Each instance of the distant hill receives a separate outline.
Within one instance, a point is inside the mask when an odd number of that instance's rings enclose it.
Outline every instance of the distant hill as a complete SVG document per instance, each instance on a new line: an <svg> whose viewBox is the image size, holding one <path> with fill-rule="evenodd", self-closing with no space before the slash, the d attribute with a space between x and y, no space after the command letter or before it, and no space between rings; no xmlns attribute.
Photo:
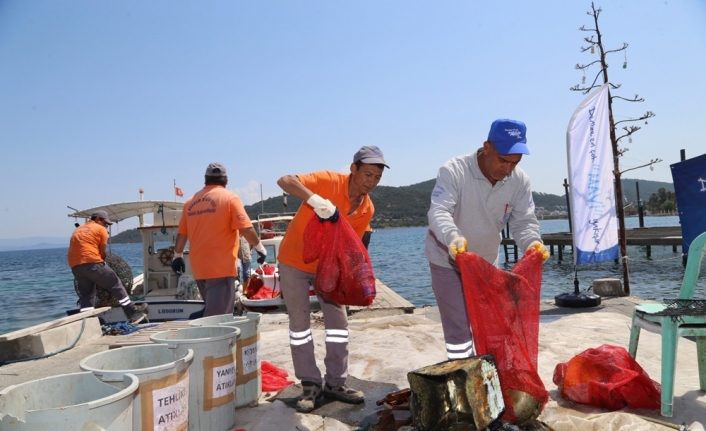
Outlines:
<svg viewBox="0 0 706 431"><path fill-rule="evenodd" d="M142 241L141 234L136 228L123 231L116 235L111 238L111 244L137 243L141 243ZM161 232L157 232L155 236L155 242L171 242L171 236L162 234Z"/></svg>
<svg viewBox="0 0 706 431"><path fill-rule="evenodd" d="M435 184L435 178L422 182L402 187L379 186L370 194L375 206L375 214L371 223L371 228L426 226L428 222L427 215L432 190ZM291 196L287 197L288 205L284 208L282 195L244 207L253 221L262 212L278 213L285 212L295 212L301 203L300 199ZM628 202L636 201L636 190L635 183L639 181L640 197L645 201L660 188L664 188L669 191L675 190L672 183L632 179L622 179L623 193ZM539 192L533 192L534 205L548 214L555 212L562 213L566 218L566 195L557 195Z"/></svg>
<svg viewBox="0 0 706 431"><path fill-rule="evenodd" d="M370 194L376 210L371 223L373 229L393 227L404 227L427 226L428 222L427 216L431 192L435 184L435 178L422 182L402 187L379 186ZM292 196L287 196L287 207L283 205L283 196L276 196L254 204L245 206L246 211L251 219L256 220L259 213L271 213L296 212L301 204L301 200ZM543 218L560 217L566 217L566 197L562 195L557 195L533 191L533 197L538 213L542 211ZM636 190L635 183L639 181L640 197L645 201L660 188L664 188L668 191L675 190L672 183L630 179L622 179L623 191L628 203L636 201ZM139 232L134 228L123 232L113 237L112 243L140 243L141 239ZM168 236L155 239L159 241L171 241Z"/></svg>
<svg viewBox="0 0 706 431"><path fill-rule="evenodd" d="M0 251L32 250L55 248L66 248L69 244L69 238L53 237L28 237L26 238L0 239Z"/></svg>

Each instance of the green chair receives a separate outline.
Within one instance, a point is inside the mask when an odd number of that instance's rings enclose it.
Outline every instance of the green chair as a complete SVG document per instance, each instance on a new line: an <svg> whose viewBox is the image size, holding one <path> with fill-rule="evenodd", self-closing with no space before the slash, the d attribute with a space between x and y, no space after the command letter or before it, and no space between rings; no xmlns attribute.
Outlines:
<svg viewBox="0 0 706 431"><path fill-rule="evenodd" d="M661 365L661 415L668 417L673 416L673 399L676 355L678 338L688 336L696 338L700 390L706 391L706 301L692 300L698 277L702 260L706 252L706 232L698 236L689 247L688 258L684 276L678 300L664 302L674 302L670 305L656 304L641 304L636 307L633 314L629 346L629 355L635 359L637 352L637 347L641 328L654 333L661 333L662 340Z"/></svg>

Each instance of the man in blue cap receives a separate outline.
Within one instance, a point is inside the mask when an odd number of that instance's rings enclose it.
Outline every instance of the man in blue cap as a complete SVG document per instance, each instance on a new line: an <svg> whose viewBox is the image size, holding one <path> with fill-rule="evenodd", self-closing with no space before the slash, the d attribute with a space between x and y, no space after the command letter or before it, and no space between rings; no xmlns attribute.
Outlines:
<svg viewBox="0 0 706 431"><path fill-rule="evenodd" d="M429 229L426 238L425 253L430 265L433 289L440 312L448 359L456 359L476 356L459 270L455 262L456 254L468 251L476 254L497 267L502 231L508 223L513 238L521 250L536 249L544 253L545 261L549 255L543 245L539 231L539 224L535 216L529 178L525 172L517 166L524 154L529 154L525 124L517 120L499 119L492 123L488 137L481 148L475 152L450 159L439 170L431 198L431 205L428 213Z"/></svg>

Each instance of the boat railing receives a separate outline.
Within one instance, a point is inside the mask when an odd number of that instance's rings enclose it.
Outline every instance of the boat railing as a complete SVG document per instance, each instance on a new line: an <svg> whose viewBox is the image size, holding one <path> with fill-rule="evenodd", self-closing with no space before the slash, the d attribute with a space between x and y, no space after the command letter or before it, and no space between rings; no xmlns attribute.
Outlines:
<svg viewBox="0 0 706 431"><path fill-rule="evenodd" d="M260 239L269 239L284 235L289 224L296 213L263 213L258 215L257 222L257 229Z"/></svg>

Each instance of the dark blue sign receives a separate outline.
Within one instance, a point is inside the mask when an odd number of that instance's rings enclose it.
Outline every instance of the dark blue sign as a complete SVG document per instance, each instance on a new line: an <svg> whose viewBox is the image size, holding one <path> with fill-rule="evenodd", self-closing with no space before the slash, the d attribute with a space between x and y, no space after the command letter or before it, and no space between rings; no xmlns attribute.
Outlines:
<svg viewBox="0 0 706 431"><path fill-rule="evenodd" d="M688 253L689 244L700 234L706 232L706 154L677 163L672 164L671 168L682 231L684 253Z"/></svg>

